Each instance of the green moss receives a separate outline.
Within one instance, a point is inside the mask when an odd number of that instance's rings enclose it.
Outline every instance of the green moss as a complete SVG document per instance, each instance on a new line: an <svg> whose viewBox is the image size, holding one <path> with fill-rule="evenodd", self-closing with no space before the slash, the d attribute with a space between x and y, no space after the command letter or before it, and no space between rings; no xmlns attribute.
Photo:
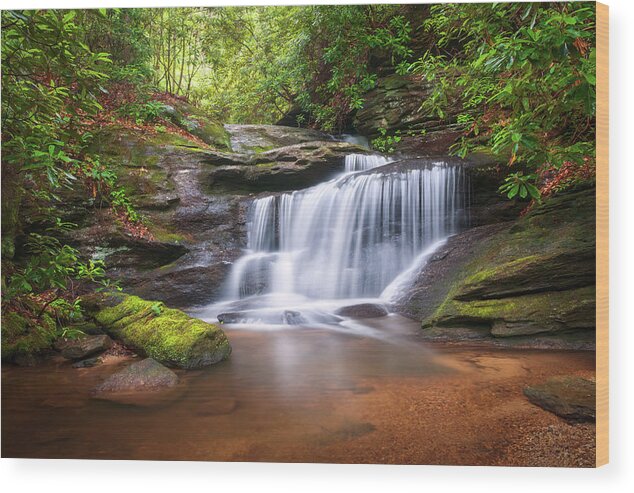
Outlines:
<svg viewBox="0 0 634 493"><path fill-rule="evenodd" d="M517 221L512 228L492 236L484 241L458 275L454 277L445 297L432 316L427 318L422 325L426 329L453 327L459 329L470 327L487 328L491 335L498 337L544 333L560 333L594 328L595 321L594 252L595 245L594 228L594 192L590 190L555 198Z"/></svg>
<svg viewBox="0 0 634 493"><path fill-rule="evenodd" d="M10 361L18 356L31 355L39 353L46 349L50 348L56 337L56 326L54 321L49 315L45 314L35 323L23 316L14 312L7 312L2 314L1 335L1 356L3 361Z"/></svg>
<svg viewBox="0 0 634 493"><path fill-rule="evenodd" d="M170 225L158 224L158 223L147 220L146 225L156 240L161 242L172 243L181 243L188 240L192 240L192 238L182 233L173 230Z"/></svg>
<svg viewBox="0 0 634 493"><path fill-rule="evenodd" d="M256 164L256 167L261 168L270 168L275 166L279 164L275 162L264 162Z"/></svg>
<svg viewBox="0 0 634 493"><path fill-rule="evenodd" d="M230 136L221 123L216 122L206 119L199 136L207 143L219 149L231 150Z"/></svg>
<svg viewBox="0 0 634 493"><path fill-rule="evenodd" d="M188 369L210 365L227 358L232 350L223 331L216 325L192 318L181 311L167 308L160 302L147 301L135 296L119 295L112 295L117 303L101 310L95 314L95 320L113 337L122 340L125 344L142 351L149 356L165 364Z"/></svg>
<svg viewBox="0 0 634 493"><path fill-rule="evenodd" d="M249 150L257 154L263 153L272 150L276 148L276 146L272 145L268 146L256 146L248 147Z"/></svg>
<svg viewBox="0 0 634 493"><path fill-rule="evenodd" d="M539 293L535 294L488 300L460 301L448 297L425 325L429 327L438 326L462 326L472 324L490 327L492 335L503 337L507 336L531 334L542 332L554 332L578 329L594 328L595 286L586 287L572 290Z"/></svg>
<svg viewBox="0 0 634 493"><path fill-rule="evenodd" d="M467 277L464 281L465 284L474 284L491 279L494 279L501 275L507 276L511 273L522 270L524 268L529 264L541 261L542 257L538 255L531 255L528 256L512 260L501 265L488 268L482 268L475 273Z"/></svg>

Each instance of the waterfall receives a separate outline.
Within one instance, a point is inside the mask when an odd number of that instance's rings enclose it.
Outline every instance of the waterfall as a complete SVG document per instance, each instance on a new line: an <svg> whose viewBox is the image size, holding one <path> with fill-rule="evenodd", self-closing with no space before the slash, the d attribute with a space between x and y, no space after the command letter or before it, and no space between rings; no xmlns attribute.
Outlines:
<svg viewBox="0 0 634 493"><path fill-rule="evenodd" d="M348 155L343 175L335 179L304 190L256 199L251 206L248 223L248 250L234 265L227 284L227 296L232 299L265 294L298 295L311 299L326 300L356 298L378 298L395 279L402 283L403 277L430 247L459 230L465 221L465 176L462 167L448 165L442 162L422 161L414 169L381 168L389 162L384 156Z"/></svg>

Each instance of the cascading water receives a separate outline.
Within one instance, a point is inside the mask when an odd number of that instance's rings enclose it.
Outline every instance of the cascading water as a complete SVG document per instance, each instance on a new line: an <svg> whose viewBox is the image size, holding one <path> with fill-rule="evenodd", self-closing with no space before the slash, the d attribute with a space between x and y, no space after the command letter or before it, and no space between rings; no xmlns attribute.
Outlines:
<svg viewBox="0 0 634 493"><path fill-rule="evenodd" d="M414 168L383 167L390 161L381 156L354 154L346 157L345 171L340 177L305 190L257 199L252 204L248 225L248 245L245 254L234 264L226 287L228 300L249 299L249 307L274 311L273 319L286 324L305 320L305 310L296 311L299 303L304 309L309 301L339 300L339 307L349 299L389 297L393 295L434 247L461 228L465 219L465 176L462 168L439 162L421 162ZM269 319L259 316L238 317L239 322Z"/></svg>

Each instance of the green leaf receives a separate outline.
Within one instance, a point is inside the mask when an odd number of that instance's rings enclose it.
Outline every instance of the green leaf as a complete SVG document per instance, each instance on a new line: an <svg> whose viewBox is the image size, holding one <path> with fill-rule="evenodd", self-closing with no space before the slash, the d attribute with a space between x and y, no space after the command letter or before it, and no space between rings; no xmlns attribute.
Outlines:
<svg viewBox="0 0 634 493"><path fill-rule="evenodd" d="M75 10L71 10L63 16L63 23L66 24L73 20L74 19L76 15L76 11Z"/></svg>

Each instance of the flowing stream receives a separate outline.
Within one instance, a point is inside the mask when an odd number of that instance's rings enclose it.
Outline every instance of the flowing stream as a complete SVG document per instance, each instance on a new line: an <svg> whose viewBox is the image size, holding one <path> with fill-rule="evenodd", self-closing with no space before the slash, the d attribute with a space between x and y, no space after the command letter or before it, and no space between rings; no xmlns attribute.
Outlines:
<svg viewBox="0 0 634 493"><path fill-rule="evenodd" d="M335 313L343 306L364 302L388 304L409 284L430 255L448 237L463 227L466 217L466 180L463 168L440 161L420 160L413 166L400 167L381 155L350 154L346 158L344 171L336 178L307 189L255 199L251 207L248 222L248 244L243 256L234 263L226 285L226 301L207 308L203 317L233 323L299 325L307 323L339 324L344 320Z"/></svg>

